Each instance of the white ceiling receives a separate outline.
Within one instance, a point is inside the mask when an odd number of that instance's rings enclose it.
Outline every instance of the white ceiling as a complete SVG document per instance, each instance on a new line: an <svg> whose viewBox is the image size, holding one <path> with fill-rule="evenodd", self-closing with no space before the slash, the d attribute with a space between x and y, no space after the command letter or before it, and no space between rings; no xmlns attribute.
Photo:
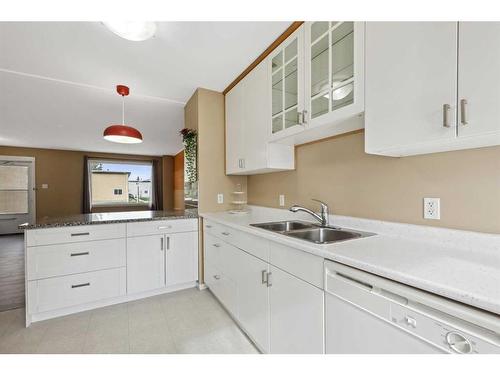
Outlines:
<svg viewBox="0 0 500 375"><path fill-rule="evenodd" d="M0 145L20 146L153 155L173 155L183 147L178 132L183 126L183 107L196 88L201 87L221 91L289 26L289 22L160 22L155 38L142 42L132 42L119 38L98 22L0 22ZM131 145L114 144L101 139L104 127L121 121L121 100L113 88L118 84L127 84L132 92L126 99L126 123L134 126L142 132L144 140L143 144Z"/></svg>

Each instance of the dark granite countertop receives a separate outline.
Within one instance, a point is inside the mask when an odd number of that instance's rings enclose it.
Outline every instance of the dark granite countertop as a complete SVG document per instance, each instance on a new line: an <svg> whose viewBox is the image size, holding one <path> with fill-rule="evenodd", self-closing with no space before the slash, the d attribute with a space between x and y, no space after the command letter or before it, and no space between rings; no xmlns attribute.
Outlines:
<svg viewBox="0 0 500 375"><path fill-rule="evenodd" d="M104 213L82 214L73 215L61 217L48 217L37 220L37 222L32 224L23 224L18 227L21 229L35 229L74 226L102 224L120 223L149 221L166 220L183 219L198 218L198 213L197 209L187 209L185 210L142 211L112 212Z"/></svg>

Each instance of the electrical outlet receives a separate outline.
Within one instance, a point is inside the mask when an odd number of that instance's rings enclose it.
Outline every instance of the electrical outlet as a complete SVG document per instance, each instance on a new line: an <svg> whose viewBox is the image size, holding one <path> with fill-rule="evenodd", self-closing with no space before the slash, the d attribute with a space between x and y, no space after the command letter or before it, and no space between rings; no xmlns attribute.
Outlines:
<svg viewBox="0 0 500 375"><path fill-rule="evenodd" d="M217 203L219 204L223 204L224 200L223 194L222 193L218 193L217 196Z"/></svg>
<svg viewBox="0 0 500 375"><path fill-rule="evenodd" d="M424 203L423 207L424 213L424 219L428 219L439 220L440 218L440 198L424 198Z"/></svg>
<svg viewBox="0 0 500 375"><path fill-rule="evenodd" d="M284 207L285 205L285 196L282 194L280 194L279 197L279 206Z"/></svg>

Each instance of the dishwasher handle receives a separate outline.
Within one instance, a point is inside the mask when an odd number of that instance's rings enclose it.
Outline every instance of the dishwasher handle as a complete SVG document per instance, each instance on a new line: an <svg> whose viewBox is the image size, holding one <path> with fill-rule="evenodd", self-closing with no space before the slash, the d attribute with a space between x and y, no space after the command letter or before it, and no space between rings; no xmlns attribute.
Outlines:
<svg viewBox="0 0 500 375"><path fill-rule="evenodd" d="M327 271L327 278L330 277L341 281L349 284L358 288L371 292L373 289L373 285L370 284L364 281L357 279L353 277L336 271L328 270ZM327 292L328 290L328 283L327 285Z"/></svg>

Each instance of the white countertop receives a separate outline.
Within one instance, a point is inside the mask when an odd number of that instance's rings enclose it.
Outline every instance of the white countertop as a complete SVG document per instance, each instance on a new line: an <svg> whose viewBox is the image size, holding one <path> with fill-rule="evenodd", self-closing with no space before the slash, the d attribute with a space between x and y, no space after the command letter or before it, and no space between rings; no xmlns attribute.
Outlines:
<svg viewBox="0 0 500 375"><path fill-rule="evenodd" d="M320 245L250 226L250 224L277 221L290 219L311 221L311 217L303 213L296 214L283 210L251 206L251 212L247 215L224 213L202 213L200 216L243 231L274 241L381 276L455 300L495 313L500 315L500 235L480 233L354 218L353 217L331 216L330 225L376 233L378 235L330 244Z"/></svg>

